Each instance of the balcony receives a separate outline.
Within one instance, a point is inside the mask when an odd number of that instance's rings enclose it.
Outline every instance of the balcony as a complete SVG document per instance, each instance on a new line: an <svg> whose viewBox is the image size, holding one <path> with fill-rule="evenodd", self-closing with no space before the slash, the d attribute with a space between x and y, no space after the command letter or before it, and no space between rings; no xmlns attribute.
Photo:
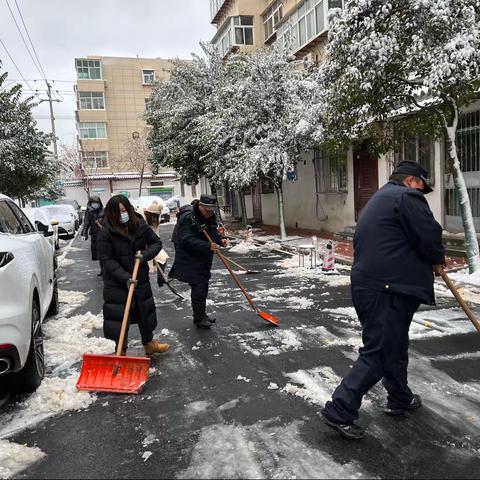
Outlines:
<svg viewBox="0 0 480 480"><path fill-rule="evenodd" d="M234 0L210 0L211 22L212 24L217 25L221 22L222 17L225 17L229 8L234 2Z"/></svg>
<svg viewBox="0 0 480 480"><path fill-rule="evenodd" d="M225 58L231 51L236 51L241 47L254 46L254 35L253 16L237 16L235 17L230 17L216 34L211 42L215 47L222 58Z"/></svg>
<svg viewBox="0 0 480 480"><path fill-rule="evenodd" d="M275 44L290 51L299 57L308 52L309 49L320 43L324 43L329 28L328 19L329 10L333 8L344 8L344 0L307 0L298 7L298 8L282 18L276 26L276 39Z"/></svg>

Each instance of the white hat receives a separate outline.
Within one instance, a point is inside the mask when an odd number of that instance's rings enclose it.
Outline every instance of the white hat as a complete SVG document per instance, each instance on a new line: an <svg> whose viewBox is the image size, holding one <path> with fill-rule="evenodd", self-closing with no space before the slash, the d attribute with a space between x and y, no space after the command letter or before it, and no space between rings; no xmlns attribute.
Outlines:
<svg viewBox="0 0 480 480"><path fill-rule="evenodd" d="M144 210L150 213L159 215L161 214L164 207L163 203L162 203L155 201Z"/></svg>

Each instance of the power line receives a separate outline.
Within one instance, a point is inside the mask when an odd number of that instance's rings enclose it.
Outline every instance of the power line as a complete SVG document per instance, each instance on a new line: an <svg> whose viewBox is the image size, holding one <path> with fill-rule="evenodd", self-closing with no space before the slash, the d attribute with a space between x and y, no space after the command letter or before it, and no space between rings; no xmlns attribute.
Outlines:
<svg viewBox="0 0 480 480"><path fill-rule="evenodd" d="M40 67L42 73L45 80L46 82L46 75L43 68L38 56L35 48L26 25L22 14L18 4L16 0L14 0L16 6L20 16L23 25L31 45L36 58Z"/></svg>
<svg viewBox="0 0 480 480"><path fill-rule="evenodd" d="M14 14L8 2L8 0L4 0L9 10L13 20L20 35L26 48L29 55L32 60L32 61L42 77L46 80L44 75L37 64L28 46L24 36L18 24Z"/></svg>
<svg viewBox="0 0 480 480"><path fill-rule="evenodd" d="M13 59L5 45L1 38L0 40L0 44L1 43L8 56L17 70L19 74L22 78L23 80L30 89L32 92L36 92L36 90L34 90L24 77L19 68ZM39 98L37 93L34 93L35 97L36 95L38 99Z"/></svg>

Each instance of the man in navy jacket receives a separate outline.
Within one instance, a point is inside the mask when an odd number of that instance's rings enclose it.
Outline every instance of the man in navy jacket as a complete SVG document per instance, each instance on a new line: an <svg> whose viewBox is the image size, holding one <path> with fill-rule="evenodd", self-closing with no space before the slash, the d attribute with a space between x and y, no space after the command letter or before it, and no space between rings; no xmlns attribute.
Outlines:
<svg viewBox="0 0 480 480"><path fill-rule="evenodd" d="M439 274L445 260L442 242L442 228L436 221L423 194L433 191L428 183L428 173L416 162L404 161L399 163L388 183L375 193L362 212L357 224L354 239L354 262L351 275L352 289L352 300L363 329L363 346L359 351L359 357L333 394L332 401L327 402L322 412L325 423L347 438L358 439L364 436L363 428L355 424L363 396L381 379L388 395L386 413L390 415L399 415L422 406L421 399L410 390L407 380L409 329L414 314L422 303L434 305L434 273Z"/></svg>

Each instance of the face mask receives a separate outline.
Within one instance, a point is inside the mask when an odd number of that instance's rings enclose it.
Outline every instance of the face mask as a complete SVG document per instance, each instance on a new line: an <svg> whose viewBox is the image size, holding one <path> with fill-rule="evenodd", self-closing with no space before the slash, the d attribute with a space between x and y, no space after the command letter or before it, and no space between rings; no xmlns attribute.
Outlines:
<svg viewBox="0 0 480 480"><path fill-rule="evenodd" d="M91 202L91 207L94 209L98 209L100 207L99 203L93 202L92 204Z"/></svg>
<svg viewBox="0 0 480 480"><path fill-rule="evenodd" d="M128 223L129 219L129 215L128 212L122 212L120 216L120 221L123 225L124 224Z"/></svg>

